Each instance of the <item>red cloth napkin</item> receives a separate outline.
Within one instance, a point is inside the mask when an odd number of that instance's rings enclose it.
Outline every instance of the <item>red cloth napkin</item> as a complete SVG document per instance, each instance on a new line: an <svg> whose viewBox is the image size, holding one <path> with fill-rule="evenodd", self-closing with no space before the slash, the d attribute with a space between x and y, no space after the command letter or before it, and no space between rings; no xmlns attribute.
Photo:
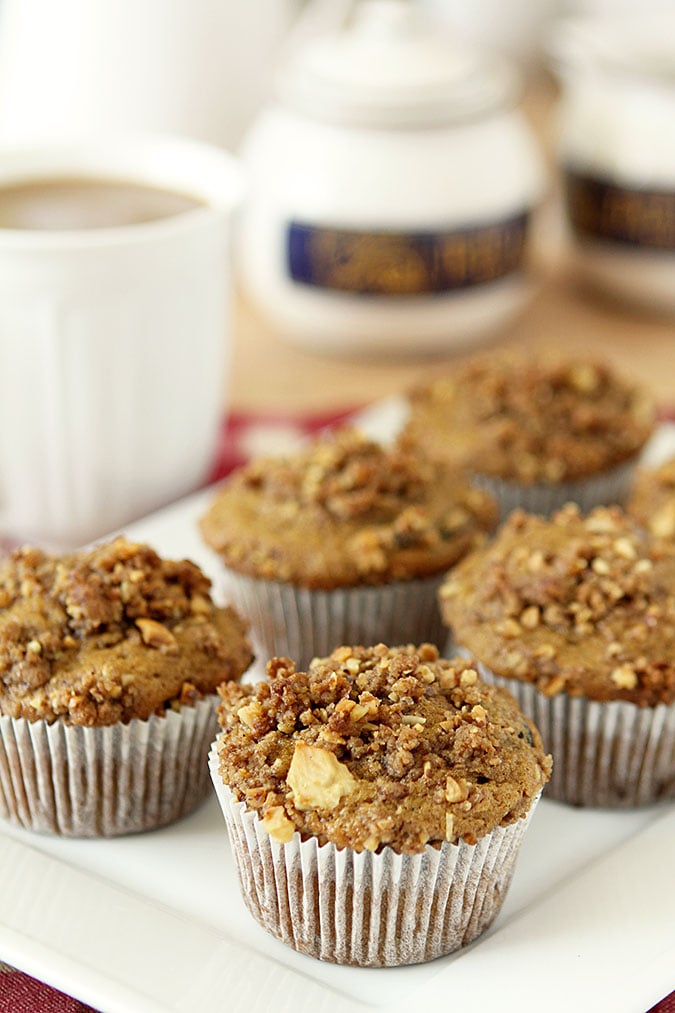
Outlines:
<svg viewBox="0 0 675 1013"><path fill-rule="evenodd" d="M0 966L0 1013L96 1013L89 1006L60 992L41 982L21 972L11 969L3 970Z"/></svg>
<svg viewBox="0 0 675 1013"><path fill-rule="evenodd" d="M0 969L0 1013L97 1013L92 1008L18 971ZM675 1013L675 991L652 1008L648 1013Z"/></svg>
<svg viewBox="0 0 675 1013"><path fill-rule="evenodd" d="M303 438L322 429L335 425L346 420L357 409L353 407L337 411L317 413L300 417L292 417L286 414L260 414L232 413L223 424L220 442L210 480L214 482L225 476L233 469L253 457L286 452L295 448Z"/></svg>
<svg viewBox="0 0 675 1013"><path fill-rule="evenodd" d="M250 457L261 454L283 452L296 446L303 437L343 420L351 413L350 409L339 412L321 413L297 419L279 415L256 415L232 414L223 426L222 437L210 481L216 481ZM4 968L0 964L0 1013L96 1013L89 1006L56 990L17 970ZM648 1013L675 1013L675 991L652 1008Z"/></svg>

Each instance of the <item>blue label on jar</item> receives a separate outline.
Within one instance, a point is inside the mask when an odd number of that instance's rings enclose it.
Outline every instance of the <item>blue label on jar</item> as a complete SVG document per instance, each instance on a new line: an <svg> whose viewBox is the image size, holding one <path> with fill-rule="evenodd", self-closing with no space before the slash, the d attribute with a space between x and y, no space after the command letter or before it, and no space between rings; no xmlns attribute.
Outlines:
<svg viewBox="0 0 675 1013"><path fill-rule="evenodd" d="M565 173L565 203L571 226L578 236L598 239L631 246L639 246L656 250L675 251L675 191L662 189L631 188L591 175L569 170Z"/></svg>
<svg viewBox="0 0 675 1013"><path fill-rule="evenodd" d="M524 212L504 221L450 232L403 232L342 229L292 222L287 231L287 262L291 280L304 285L371 296L410 296L445 292L493 282L523 268L529 214Z"/></svg>

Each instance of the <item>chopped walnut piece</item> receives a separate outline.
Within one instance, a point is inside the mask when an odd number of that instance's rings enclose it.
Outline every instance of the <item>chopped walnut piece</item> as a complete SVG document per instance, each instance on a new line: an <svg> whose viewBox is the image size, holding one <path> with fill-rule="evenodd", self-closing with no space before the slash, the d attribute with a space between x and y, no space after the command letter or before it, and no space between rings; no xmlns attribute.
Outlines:
<svg viewBox="0 0 675 1013"><path fill-rule="evenodd" d="M531 630L535 629L539 625L540 619L540 611L538 605L530 605L524 609L520 616L519 622L524 629Z"/></svg>
<svg viewBox="0 0 675 1013"><path fill-rule="evenodd" d="M515 639L522 635L522 628L518 622L513 618L507 617L498 625L498 631L504 638Z"/></svg>
<svg viewBox="0 0 675 1013"><path fill-rule="evenodd" d="M175 637L171 631L164 625L154 620L145 618L140 618L136 620L136 624L140 630L143 642L149 646L164 650L168 653L177 653L178 649L178 645Z"/></svg>
<svg viewBox="0 0 675 1013"><path fill-rule="evenodd" d="M636 551L635 547L629 538L618 538L614 543L614 548L617 554L627 559L635 559Z"/></svg>
<svg viewBox="0 0 675 1013"><path fill-rule="evenodd" d="M452 775L446 775L445 798L449 803L453 803L463 801L467 798L468 790L466 783L460 784Z"/></svg>
<svg viewBox="0 0 675 1013"><path fill-rule="evenodd" d="M307 745L299 740L295 746L293 757L287 777L287 782L293 793L293 803L298 810L329 808L334 808L344 796L349 794L356 789L356 780L345 765L339 762L334 754L323 748Z"/></svg>
<svg viewBox="0 0 675 1013"><path fill-rule="evenodd" d="M267 810L263 817L261 822L264 829L273 839L280 843L289 843L295 832L295 826L291 820L287 817L282 806L274 806Z"/></svg>
<svg viewBox="0 0 675 1013"><path fill-rule="evenodd" d="M237 718L252 729L255 725L256 721L261 719L264 713L263 709L258 701L254 700L242 707L237 712Z"/></svg>
<svg viewBox="0 0 675 1013"><path fill-rule="evenodd" d="M630 665L622 665L612 670L610 677L614 684L621 689L634 689L638 682L637 675Z"/></svg>

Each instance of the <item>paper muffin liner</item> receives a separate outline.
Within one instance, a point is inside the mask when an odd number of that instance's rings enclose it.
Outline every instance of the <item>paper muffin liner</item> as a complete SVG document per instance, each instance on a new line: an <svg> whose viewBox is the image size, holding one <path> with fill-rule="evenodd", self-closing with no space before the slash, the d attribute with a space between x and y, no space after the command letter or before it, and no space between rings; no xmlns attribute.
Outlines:
<svg viewBox="0 0 675 1013"><path fill-rule="evenodd" d="M212 694L192 705L159 716L101 727L91 727L0 717L0 816L33 831L72 837L106 837L155 829L190 813L210 792L207 757L217 728L216 697Z"/></svg>
<svg viewBox="0 0 675 1013"><path fill-rule="evenodd" d="M390 583L385 585L329 590L312 590L290 584L250 577L228 570L222 582L222 590L251 624L251 634L260 655L266 658L280 656L291 657L300 668L305 668L314 657L325 657L342 644L372 646L381 642L394 645L429 642L441 647L446 635L437 602L438 590L444 578L445 572L430 577Z"/></svg>
<svg viewBox="0 0 675 1013"><path fill-rule="evenodd" d="M462 948L485 931L498 914L513 876L518 850L539 797L535 798L526 817L483 837L476 845L443 843L438 849L428 845L422 854L401 855L386 847L381 853L357 852L328 843L320 846L315 837L303 841L297 831L289 843L280 845L267 834L257 814L235 799L221 777L215 743L209 758L211 774L228 830L243 898L251 914L270 934L302 953L333 963L374 967L397 966L429 961Z"/></svg>
<svg viewBox="0 0 675 1013"><path fill-rule="evenodd" d="M472 474L472 482L493 496L498 501L502 519L515 509L519 508L531 513L547 516L570 502L577 503L584 514L600 505L623 504L628 497L634 472L638 461L637 457L595 475L572 481L553 483L524 484L480 473Z"/></svg>
<svg viewBox="0 0 675 1013"><path fill-rule="evenodd" d="M641 707L625 701L598 702L562 693L548 698L531 683L500 676L477 660L476 667L484 681L505 688L514 696L522 711L533 720L540 732L545 750L553 755L553 770L551 779L544 789L546 796L578 806L621 808L636 807L675 797L675 705L660 704L654 707ZM470 652L462 650L464 656L472 657Z"/></svg>

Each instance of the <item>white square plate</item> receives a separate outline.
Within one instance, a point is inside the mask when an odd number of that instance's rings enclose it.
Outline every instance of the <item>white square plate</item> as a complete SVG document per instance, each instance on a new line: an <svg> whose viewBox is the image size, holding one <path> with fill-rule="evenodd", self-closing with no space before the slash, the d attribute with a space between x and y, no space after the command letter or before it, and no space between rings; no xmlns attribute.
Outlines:
<svg viewBox="0 0 675 1013"><path fill-rule="evenodd" d="M378 970L337 967L300 955L267 935L250 917L241 900L223 820L214 797L188 819L152 833L109 840L69 840L39 836L4 824L0 827L0 958L104 1011L130 1012L219 1010L266 1013L447 1008L472 1013L498 1008L501 1013L598 1013L642 1013L675 987L675 804L622 812L575 809L544 799L533 817L505 905L492 928L469 948L432 963L408 968ZM219 564L200 540L196 523L211 495L205 491L127 528L130 537L150 542L163 556L191 558L212 575ZM675 448L675 429L664 429L650 455L659 457ZM368 415L369 429L388 428L397 413Z"/></svg>

